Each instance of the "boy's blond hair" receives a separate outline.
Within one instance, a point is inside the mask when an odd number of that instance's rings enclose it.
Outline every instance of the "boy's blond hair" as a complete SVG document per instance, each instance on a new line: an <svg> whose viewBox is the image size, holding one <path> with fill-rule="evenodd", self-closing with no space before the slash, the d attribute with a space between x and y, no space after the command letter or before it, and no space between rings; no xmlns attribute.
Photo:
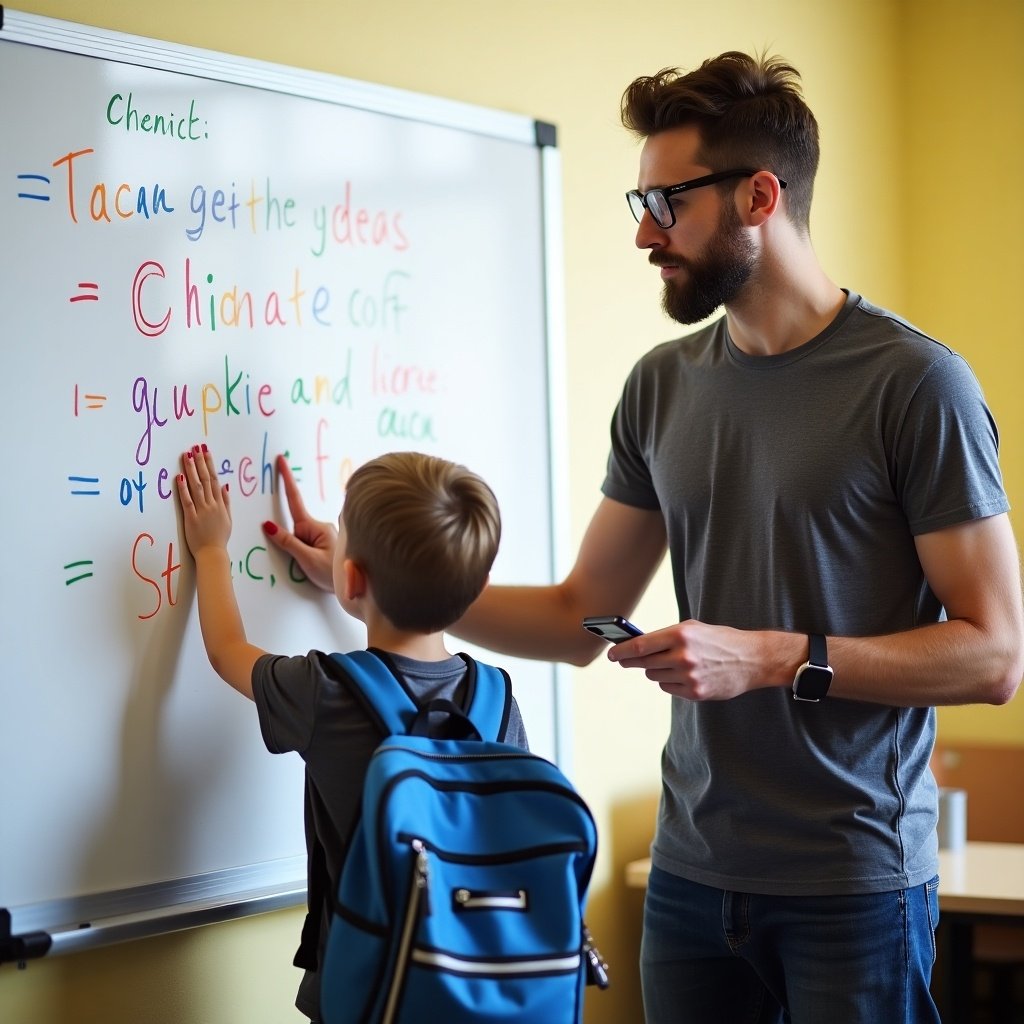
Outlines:
<svg viewBox="0 0 1024 1024"><path fill-rule="evenodd" d="M348 482L342 515L347 535L346 555L366 571L376 605L395 628L427 634L445 629L457 621L482 591L497 552L501 529L498 505L493 492L481 478L459 464L417 452L388 453L359 466Z"/></svg>

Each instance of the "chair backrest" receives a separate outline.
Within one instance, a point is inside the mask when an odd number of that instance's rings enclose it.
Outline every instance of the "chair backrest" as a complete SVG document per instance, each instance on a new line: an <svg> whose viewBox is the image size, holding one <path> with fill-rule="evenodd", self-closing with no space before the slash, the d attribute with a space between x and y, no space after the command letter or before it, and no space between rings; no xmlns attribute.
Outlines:
<svg viewBox="0 0 1024 1024"><path fill-rule="evenodd" d="M967 793L967 839L973 841L1024 843L1024 801L1019 797L1024 786L1024 746L993 746L952 742L937 743L932 760L933 771L940 786L964 789Z"/></svg>

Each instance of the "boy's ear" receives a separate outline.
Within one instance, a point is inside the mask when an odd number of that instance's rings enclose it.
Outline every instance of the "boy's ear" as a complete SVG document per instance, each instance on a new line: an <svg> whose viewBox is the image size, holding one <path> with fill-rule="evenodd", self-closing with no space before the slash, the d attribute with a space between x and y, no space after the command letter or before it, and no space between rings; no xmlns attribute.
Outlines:
<svg viewBox="0 0 1024 1024"><path fill-rule="evenodd" d="M344 583L344 595L346 600L355 600L365 596L367 589L367 577L365 571L357 563L350 559L345 559L343 563Z"/></svg>

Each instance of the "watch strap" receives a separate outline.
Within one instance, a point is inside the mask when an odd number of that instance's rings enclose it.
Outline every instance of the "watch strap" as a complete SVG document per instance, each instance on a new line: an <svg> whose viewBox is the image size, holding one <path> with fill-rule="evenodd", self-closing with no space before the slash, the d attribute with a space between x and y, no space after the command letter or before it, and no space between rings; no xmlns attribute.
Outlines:
<svg viewBox="0 0 1024 1024"><path fill-rule="evenodd" d="M792 695L795 700L803 702L817 703L828 694L833 678L833 671L828 662L826 637L822 634L808 634L808 660L798 669L792 685Z"/></svg>
<svg viewBox="0 0 1024 1024"><path fill-rule="evenodd" d="M812 634L808 634L809 648L808 663L817 667L828 667L827 645L825 636L821 634Z"/></svg>

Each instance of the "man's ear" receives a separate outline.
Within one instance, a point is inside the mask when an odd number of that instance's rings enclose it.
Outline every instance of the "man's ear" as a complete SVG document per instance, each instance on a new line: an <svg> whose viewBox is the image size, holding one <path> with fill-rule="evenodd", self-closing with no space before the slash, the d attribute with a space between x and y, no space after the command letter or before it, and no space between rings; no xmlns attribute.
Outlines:
<svg viewBox="0 0 1024 1024"><path fill-rule="evenodd" d="M778 177L767 171L759 171L749 179L747 198L749 205L747 211L747 222L752 226L760 226L778 212L781 206L782 190Z"/></svg>
<svg viewBox="0 0 1024 1024"><path fill-rule="evenodd" d="M366 595L368 584L367 576L363 568L351 559L345 559L343 563L344 585L344 596L346 600L356 600Z"/></svg>

